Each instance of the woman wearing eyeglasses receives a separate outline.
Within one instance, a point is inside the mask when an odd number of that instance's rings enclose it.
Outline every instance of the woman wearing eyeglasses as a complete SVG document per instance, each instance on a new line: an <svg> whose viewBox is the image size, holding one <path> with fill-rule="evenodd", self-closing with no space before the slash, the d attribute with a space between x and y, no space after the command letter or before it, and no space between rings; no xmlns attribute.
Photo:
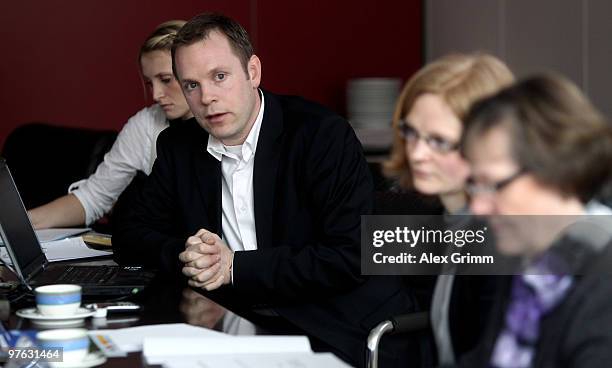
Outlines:
<svg viewBox="0 0 612 368"><path fill-rule="evenodd" d="M439 197L445 209L450 213L455 213L465 208L467 203L464 185L469 172L467 163L462 159L458 151L458 144L463 128L462 121L470 107L477 100L493 93L502 87L512 83L513 75L500 60L490 55L482 54L464 55L458 54L444 57L427 65L415 74L406 84L397 102L393 120L395 135L390 160L385 163L384 170L388 177L396 178L403 189L413 189L420 193Z"/></svg>
<svg viewBox="0 0 612 368"><path fill-rule="evenodd" d="M470 210L476 214L489 216L498 238L496 245L501 253L520 257L524 266L519 274L514 276L493 310L492 317L479 349L466 356L461 366L472 367L520 368L525 367L605 367L612 363L612 284L610 274L612 262L612 210L592 200L609 183L612 159L612 128L593 107L575 85L560 76L546 75L525 80L476 105L467 119L462 148L472 167ZM607 216L585 216L594 214Z"/></svg>
<svg viewBox="0 0 612 368"><path fill-rule="evenodd" d="M489 54L458 54L444 57L427 65L415 74L406 84L397 102L393 120L395 138L390 159L384 164L384 172L388 177L396 179L403 190L416 192L422 195L437 197L442 204L446 214L464 213L467 209L466 180L469 174L469 167L458 151L460 138L463 130L463 120L472 104L482 98L492 94L513 82L513 75L504 63ZM432 302L431 319L439 364L454 364L455 358L475 346L482 328L483 315L488 311L490 294L488 280L482 277L477 277L442 275L437 278ZM407 277L406 282L410 285L415 279Z"/></svg>

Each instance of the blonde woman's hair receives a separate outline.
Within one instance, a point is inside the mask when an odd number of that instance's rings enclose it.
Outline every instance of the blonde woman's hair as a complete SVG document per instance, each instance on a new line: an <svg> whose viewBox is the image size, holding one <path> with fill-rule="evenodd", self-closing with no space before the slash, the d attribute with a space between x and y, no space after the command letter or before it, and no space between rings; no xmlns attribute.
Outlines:
<svg viewBox="0 0 612 368"><path fill-rule="evenodd" d="M514 81L513 75L507 66L499 59L491 55L480 53L474 54L454 54L443 57L428 64L418 71L405 85L397 101L393 117L394 141L389 160L383 163L383 172L385 176L398 180L399 185L404 188L412 188L412 177L410 172L406 155L404 139L400 133L402 119L408 114L417 98L422 95L430 93L441 97L461 121L465 118L472 104L478 100L493 94Z"/></svg>
<svg viewBox="0 0 612 368"><path fill-rule="evenodd" d="M139 61L143 54L153 51L160 50L166 50L170 51L172 46L173 41L176 35L186 22L183 20L171 20L162 23L156 27L154 31L150 34L141 46L138 56Z"/></svg>

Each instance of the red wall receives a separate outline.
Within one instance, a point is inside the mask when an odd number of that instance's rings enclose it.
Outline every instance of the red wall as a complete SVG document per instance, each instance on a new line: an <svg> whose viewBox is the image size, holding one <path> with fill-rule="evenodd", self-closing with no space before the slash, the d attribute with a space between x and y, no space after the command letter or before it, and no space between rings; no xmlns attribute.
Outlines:
<svg viewBox="0 0 612 368"><path fill-rule="evenodd" d="M391 76L407 78L421 65L421 1L341 1L299 0L291 1L269 0L208 0L192 1L47 0L6 2L0 15L0 31L4 46L0 59L0 105L5 115L0 127L0 146L15 127L30 121L42 121L60 125L99 128L120 129L130 115L152 101L145 97L138 74L137 51L142 41L157 24L168 19L186 19L205 11L221 11L241 22L251 34L256 50L262 61L263 88L280 93L299 94L318 101L344 114L344 86L348 78Z"/></svg>

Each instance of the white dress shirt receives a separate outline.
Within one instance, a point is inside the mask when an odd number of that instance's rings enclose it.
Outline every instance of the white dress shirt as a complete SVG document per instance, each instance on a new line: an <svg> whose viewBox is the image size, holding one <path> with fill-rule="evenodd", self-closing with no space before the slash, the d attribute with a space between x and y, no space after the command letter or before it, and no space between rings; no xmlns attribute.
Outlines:
<svg viewBox="0 0 612 368"><path fill-rule="evenodd" d="M81 203L85 211L86 222L87 226L99 219L110 210L119 196L129 184L138 170L143 171L146 175L150 174L153 164L156 158L156 140L161 131L169 126L166 116L160 106L156 104L142 109L129 119L120 132L110 151L104 157L103 162L99 164L94 174L85 179L69 185L69 191L76 196Z"/></svg>
<svg viewBox="0 0 612 368"><path fill-rule="evenodd" d="M255 153L264 113L264 98L260 92L261 100L261 106L255 122L244 143L237 146L227 146L210 134L206 150L216 159L221 161L222 181L222 238L233 251L252 250L257 249L257 245L254 210L253 185L253 173Z"/></svg>

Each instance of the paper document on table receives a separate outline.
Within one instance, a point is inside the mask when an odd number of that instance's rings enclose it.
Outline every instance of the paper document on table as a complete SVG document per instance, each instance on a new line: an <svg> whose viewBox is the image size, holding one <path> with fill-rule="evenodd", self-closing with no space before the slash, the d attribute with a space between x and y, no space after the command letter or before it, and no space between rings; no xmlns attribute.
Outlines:
<svg viewBox="0 0 612 368"><path fill-rule="evenodd" d="M136 352L143 350L143 339L151 337L160 337L167 338L171 341L180 338L197 339L205 337L220 338L230 338L232 337L223 333L202 327L197 327L182 323L168 324L142 326L108 330L93 330L88 333L95 339L97 335L102 335L104 339L112 341L121 351L128 352Z"/></svg>
<svg viewBox="0 0 612 368"><path fill-rule="evenodd" d="M159 364L170 357L178 357L190 355L229 354L250 354L257 353L261 354L272 353L311 353L310 344L306 336L232 336L230 342L224 339L218 339L213 337L191 338L183 338L151 337L147 336L144 340L142 353L149 364Z"/></svg>
<svg viewBox="0 0 612 368"><path fill-rule="evenodd" d="M226 354L230 355L243 354L294 353L311 353L311 350L308 338L304 336L269 336L232 336L230 340L211 337L191 338L145 337L143 345L143 354L148 364L158 364L179 357L190 356L188 355L197 356L215 354Z"/></svg>
<svg viewBox="0 0 612 368"><path fill-rule="evenodd" d="M111 255L112 253L108 251L102 251L89 248L79 236L75 238L71 238L50 242L42 243L41 246L49 262L96 257L107 256Z"/></svg>
<svg viewBox="0 0 612 368"><path fill-rule="evenodd" d="M91 230L91 228L52 228L48 229L44 229L36 230L36 235L41 243L46 242L60 240L68 238L80 234L87 232Z"/></svg>
<svg viewBox="0 0 612 368"><path fill-rule="evenodd" d="M43 243L41 245L46 257L49 262L54 262L68 260L108 256L112 254L112 252L106 251L101 251L89 248L80 237L76 238L71 238L62 240ZM12 262L5 247L0 247L0 257L5 264L12 265Z"/></svg>
<svg viewBox="0 0 612 368"><path fill-rule="evenodd" d="M331 353L273 353L267 354L211 355L192 357L173 358L163 362L162 366L165 368L214 368L218 367L229 368L350 368L351 366L345 363Z"/></svg>

